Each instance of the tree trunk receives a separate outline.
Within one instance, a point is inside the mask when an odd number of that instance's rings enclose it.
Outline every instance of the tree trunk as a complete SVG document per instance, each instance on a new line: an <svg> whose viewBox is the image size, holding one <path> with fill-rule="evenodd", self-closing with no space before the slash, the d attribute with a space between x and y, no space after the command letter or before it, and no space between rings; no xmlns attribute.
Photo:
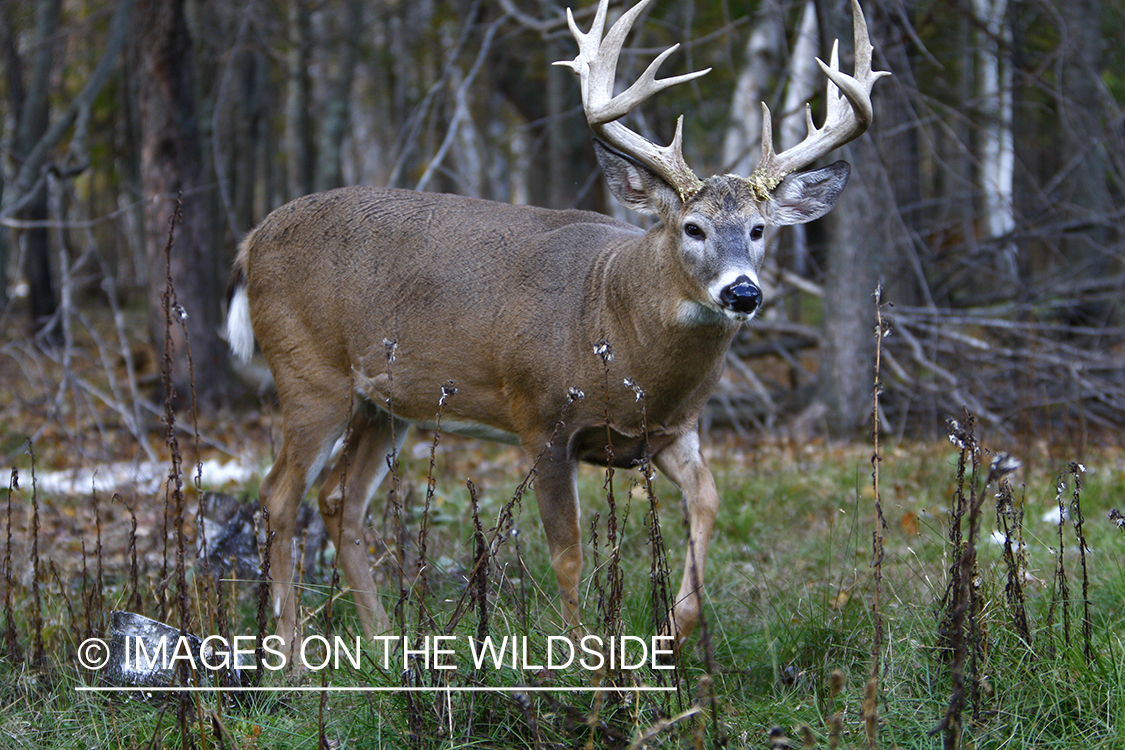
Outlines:
<svg viewBox="0 0 1125 750"><path fill-rule="evenodd" d="M1102 96L1098 86L1104 59L1104 43L1100 27L1102 3L1098 0L1072 0L1058 5L1063 23L1059 73L1058 106L1064 155L1064 167L1068 176L1063 183L1063 207L1067 222L1073 226L1064 245L1066 255L1074 271L1089 279L1106 278L1114 272L1116 264L1109 246L1112 204L1107 181L1108 167L1107 143L1102 124ZM1093 325L1098 320L1086 320Z"/></svg>
<svg viewBox="0 0 1125 750"><path fill-rule="evenodd" d="M923 209L921 164L919 141L919 118L916 110L918 85L910 52L910 31L903 26L910 23L914 9L912 2L902 2L901 13L885 14L878 18L881 42L879 51L887 69L894 74L880 82L873 100L875 125L878 135L871 137L878 150L880 173L886 177L884 187L888 196L887 211L881 212L888 221L886 225L888 244L886 248L881 274L885 281L883 299L901 305L934 304L925 272L924 245L914 239L922 232Z"/></svg>
<svg viewBox="0 0 1125 750"><path fill-rule="evenodd" d="M0 53L4 61L7 101L10 112L17 113L21 111L25 95L23 88L22 67L17 48L10 3L0 1ZM8 302L9 266L10 249L13 232L0 223L0 315L6 311ZM0 159L0 207L5 206L6 164Z"/></svg>
<svg viewBox="0 0 1125 750"><path fill-rule="evenodd" d="M983 122L980 171L980 183L983 191L989 238L996 243L996 281L1002 284L1016 284L1019 276L1018 258L1012 233L1015 229L1014 200L1014 147L1012 135L1013 100L1012 95L1012 67L1005 57L1005 49L1010 36L1007 32L1007 0L973 0L976 13L986 32L981 35L979 58L979 89Z"/></svg>
<svg viewBox="0 0 1125 750"><path fill-rule="evenodd" d="M8 265L10 242L10 233L6 226L0 225L0 317L7 311L8 299ZM0 205L2 205L5 183L3 166L0 164Z"/></svg>
<svg viewBox="0 0 1125 750"><path fill-rule="evenodd" d="M876 132L869 132L832 156L846 159L852 168L850 180L837 205L826 218L829 242L823 305L823 345L821 349L818 376L818 398L828 407L827 424L830 435L837 438L853 438L865 422L872 409L870 397L873 385L875 315L872 297L878 283L885 239L882 223L871 210L873 206L888 206L885 190L880 190L879 160L875 150ZM852 23L850 9L841 4L821 2L818 6L822 43L822 59L826 59L833 39L852 40ZM876 10L868 5L867 14L872 42L876 49L880 48ZM854 64L851 43L842 42L840 46L841 69L851 71ZM879 121L875 120L872 131L878 131Z"/></svg>
<svg viewBox="0 0 1125 750"><path fill-rule="evenodd" d="M288 76L286 118L286 156L290 199L311 193L314 189L314 160L311 115L311 85L308 71L311 47L310 14L306 0L290 0L288 13L289 49L287 60Z"/></svg>
<svg viewBox="0 0 1125 750"><path fill-rule="evenodd" d="M833 437L852 438L864 424L871 410L870 396L873 382L875 316L872 297L879 280L879 266L882 255L881 238L873 237L870 206L879 204L871 183L875 170L869 165L875 158L873 146L858 142L847 148L846 158L852 165L851 179L834 210L827 216L829 243L823 305L823 329L824 343L820 355L818 391L820 398L828 408L828 430Z"/></svg>
<svg viewBox="0 0 1125 750"><path fill-rule="evenodd" d="M546 203L547 207L559 209L572 205L573 199L569 168L571 154L568 135L566 131L568 124L564 114L571 105L568 95L572 92L567 90L565 72L562 68L554 67L546 71L546 94L545 98L547 113L546 131L547 149L547 188ZM553 41L548 43L547 47L553 60L565 59L565 55L560 54L560 45Z"/></svg>
<svg viewBox="0 0 1125 750"><path fill-rule="evenodd" d="M230 157L233 199L233 225L240 234L248 231L255 225L255 202L256 190L259 184L258 152L262 137L260 122L265 115L269 93L266 68L267 64L261 52L254 49L247 49L239 54L235 62L238 95L238 102L232 107L234 120L231 134L234 147Z"/></svg>
<svg viewBox="0 0 1125 750"><path fill-rule="evenodd" d="M157 351L164 352L167 332L171 331L172 385L181 403L194 391L200 406L213 404L225 398L230 384L230 369L225 345L218 335L220 322L218 266L212 248L210 214L201 181L203 170L194 97L191 38L184 18L183 0L144 0L138 4L137 42L140 72L138 90L142 140L141 153L142 188L146 197L145 224L150 328ZM166 323L164 298L168 280L173 284L175 297L186 318L173 309L170 323ZM182 221L175 229L174 242L166 258L170 222L178 195L182 195ZM189 369L189 343L192 365Z"/></svg>
<svg viewBox="0 0 1125 750"><path fill-rule="evenodd" d="M781 66L780 55L784 40L784 19L782 11L775 0L765 0L760 11L761 18L754 26L746 45L744 66L738 77L730 108L729 124L723 142L723 171L748 176L758 164L762 134L762 102L770 98L768 94Z"/></svg>
<svg viewBox="0 0 1125 750"><path fill-rule="evenodd" d="M27 160L43 133L48 129L50 80L54 62L55 45L52 38L58 26L61 4L60 0L40 0L36 7L32 65L21 108L13 147L17 159L23 162ZM53 284L50 262L49 233L45 227L37 226L23 231L24 259L23 271L30 288L30 312L33 325L49 343L60 343L61 332L57 324L50 324L58 305ZM32 222L42 222L48 219L48 194L46 181L40 181L32 192L31 199L20 213L20 219Z"/></svg>
<svg viewBox="0 0 1125 750"><path fill-rule="evenodd" d="M818 30L815 4L810 0L806 0L797 36L792 47L789 80L782 110L780 133L780 145L783 150L793 147L801 141L807 133L806 112L806 102L814 100L822 74L815 62L818 43ZM807 276L811 268L807 227L803 225L795 225L788 230L791 241L791 269L798 275ZM799 320L800 310L800 299L795 295L791 301L790 315L795 320ZM750 172L737 172L744 175Z"/></svg>
<svg viewBox="0 0 1125 750"><path fill-rule="evenodd" d="M345 139L350 130L350 112L355 65L358 58L360 34L364 32L363 17L363 4L357 0L347 0L342 18L337 21L342 38L335 72L327 88L320 142L318 150L317 190L327 190L344 185L342 150Z"/></svg>
<svg viewBox="0 0 1125 750"><path fill-rule="evenodd" d="M34 328L48 345L58 345L62 342L60 326L54 318L58 305L54 288L50 260L49 231L43 226L34 226L23 231L23 274L29 286L30 316ZM31 222L44 222L49 218L46 182L37 188L31 201L20 214L20 220Z"/></svg>

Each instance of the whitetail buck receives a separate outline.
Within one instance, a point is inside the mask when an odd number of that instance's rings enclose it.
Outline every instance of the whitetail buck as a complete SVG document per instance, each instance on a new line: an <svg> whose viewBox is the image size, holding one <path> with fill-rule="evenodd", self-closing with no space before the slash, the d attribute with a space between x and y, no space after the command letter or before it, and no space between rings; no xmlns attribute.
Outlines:
<svg viewBox="0 0 1125 750"><path fill-rule="evenodd" d="M568 625L577 625L582 554L576 481L579 461L631 468L647 458L683 491L690 527L683 578L666 626L681 646L699 619L705 556L720 497L699 450L698 417L719 379L731 338L762 304L758 275L765 251L765 227L807 223L832 209L850 171L846 162L799 174L798 170L863 133L872 120L871 87L886 72L873 72L866 23L854 0L855 74L841 73L835 52L831 65L820 64L828 78L826 121L796 146L777 155L772 148L769 110L765 110L761 164L749 178L721 174L702 181L685 165L680 118L672 145L660 148L617 121L654 93L708 71L657 80L655 71L676 47L661 53L634 85L614 97L614 71L625 36L649 0L628 10L603 38L608 0L601 0L591 31L583 34L567 14L581 52L568 66L580 76L583 103L600 165L614 194L628 207L660 219L646 231L595 213L508 205L462 197L367 187L344 188L300 198L276 210L244 239L234 267L228 331L233 352L248 360L256 337L275 378L283 422L283 446L260 491L273 528L272 593L281 635L291 648L299 632L292 580L296 509L350 423L348 447L320 489L319 504L368 636L389 624L374 588L362 531L367 507L411 425L433 426L447 382L457 389L442 407L442 430L521 445L537 462L535 492Z"/></svg>

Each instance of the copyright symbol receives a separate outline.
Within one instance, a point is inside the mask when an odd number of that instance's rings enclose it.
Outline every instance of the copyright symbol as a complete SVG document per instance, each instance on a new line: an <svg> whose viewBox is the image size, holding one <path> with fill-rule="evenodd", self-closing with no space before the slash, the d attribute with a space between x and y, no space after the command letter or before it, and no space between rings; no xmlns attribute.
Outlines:
<svg viewBox="0 0 1125 750"><path fill-rule="evenodd" d="M91 671L99 671L108 664L110 657L110 649L104 640L97 638L88 638L80 644L77 653L79 664L84 668Z"/></svg>

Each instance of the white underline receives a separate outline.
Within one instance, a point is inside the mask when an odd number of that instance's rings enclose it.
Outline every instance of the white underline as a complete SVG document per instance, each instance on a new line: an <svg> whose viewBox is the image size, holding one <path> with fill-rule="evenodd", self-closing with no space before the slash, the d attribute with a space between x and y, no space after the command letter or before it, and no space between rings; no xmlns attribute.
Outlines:
<svg viewBox="0 0 1125 750"><path fill-rule="evenodd" d="M227 692L231 693L252 692L464 692L502 692L509 693L532 692L669 692L678 689L673 686L603 687L545 686L509 687L467 686L426 687L410 686L390 687L368 686L349 687L335 686L316 687L310 686L278 687L213 687L197 686L175 687L139 687L79 686L74 689L78 692L143 692L150 693L193 692Z"/></svg>

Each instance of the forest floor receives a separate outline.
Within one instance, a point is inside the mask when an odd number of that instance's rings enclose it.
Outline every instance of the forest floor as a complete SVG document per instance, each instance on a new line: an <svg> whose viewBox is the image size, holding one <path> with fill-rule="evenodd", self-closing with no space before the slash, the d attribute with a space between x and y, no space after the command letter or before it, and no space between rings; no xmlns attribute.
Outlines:
<svg viewBox="0 0 1125 750"><path fill-rule="evenodd" d="M708 560L704 620L673 670L662 670L635 651L658 631L663 601L677 589L686 545L678 492L660 476L650 485L639 472L582 470L586 568L581 594L586 633L628 640L627 664L594 668L592 651L562 666L557 637L564 635L532 489L520 495L529 465L515 449L431 433L415 434L400 456L397 477L374 502L366 539L386 607L394 616L392 649L368 641L358 661L305 670L245 670L233 679L202 670L191 678L201 692L155 692L152 682L111 679L103 666L84 662L91 639L113 642L114 611L144 615L195 635L260 638L274 627L253 568L208 569L198 557L200 499L208 492L226 492L251 512L280 431L269 395L217 413L176 418L174 454L155 394L160 376L139 327L93 313L73 326L67 347L47 351L14 334L0 346L0 453L6 461L0 662L0 745L11 747L443 747L845 747L1125 747L1125 536L1111 515L1125 504L1125 451L1086 446L1082 455L1027 437L1018 445L993 444L966 425L947 441L875 446L713 433L703 439L723 499ZM328 544L309 557L302 600L306 632L353 640L360 631L350 597L334 581L334 553ZM1013 474L989 477L992 459L1008 451L1023 463ZM486 636L498 651L478 665L476 648ZM437 669L438 634L454 669ZM216 684L238 685L242 692L210 690ZM417 658L403 660L403 636Z"/></svg>

